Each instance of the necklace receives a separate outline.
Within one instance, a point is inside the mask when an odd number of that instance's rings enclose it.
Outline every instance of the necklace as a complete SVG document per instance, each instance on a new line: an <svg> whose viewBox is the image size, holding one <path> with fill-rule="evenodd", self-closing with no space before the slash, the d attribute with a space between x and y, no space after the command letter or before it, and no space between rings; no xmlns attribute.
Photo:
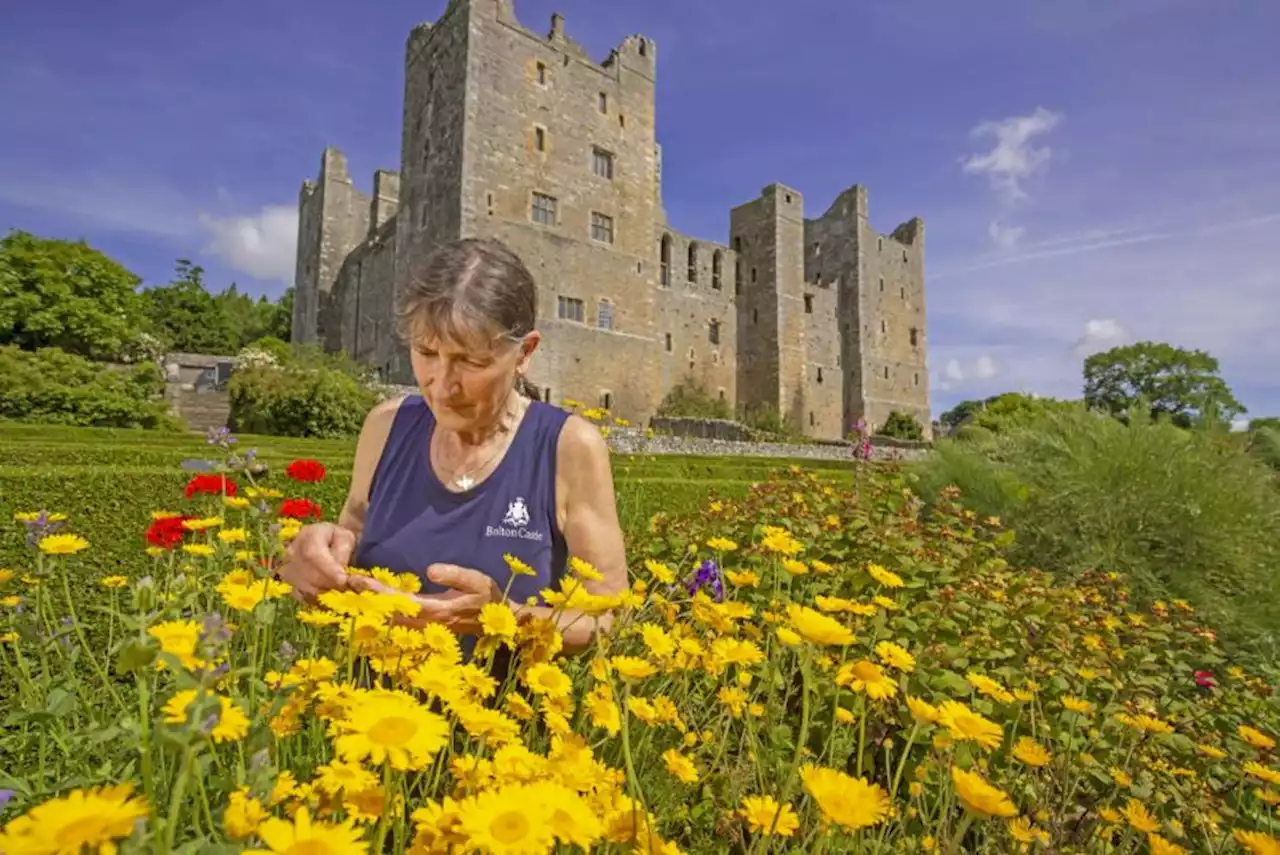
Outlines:
<svg viewBox="0 0 1280 855"><path fill-rule="evenodd" d="M476 484L476 480L472 475L487 466L510 445L510 441L498 444L494 452L478 464L463 470L462 474L454 473L451 477L451 482L453 486L462 491L468 491ZM515 413L517 419L521 413Z"/></svg>

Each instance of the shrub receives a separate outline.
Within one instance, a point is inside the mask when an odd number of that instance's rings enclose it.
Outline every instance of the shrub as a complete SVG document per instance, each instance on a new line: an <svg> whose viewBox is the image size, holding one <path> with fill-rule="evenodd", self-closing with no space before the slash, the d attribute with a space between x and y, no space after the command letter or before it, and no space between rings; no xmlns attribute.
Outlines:
<svg viewBox="0 0 1280 855"><path fill-rule="evenodd" d="M1213 432L1181 429L1169 423L1138 419L1129 427L1117 420L1082 411L1048 412L983 444L941 442L919 468L926 494L954 483L968 503L984 514L998 517L1019 530L1015 559L1071 577L1092 569L1121 572L1131 579L1136 594L1148 601L1166 598L1186 598L1212 617L1238 643L1274 644L1280 624L1280 591L1273 580L1280 565L1280 495L1273 475L1263 464Z"/></svg>
<svg viewBox="0 0 1280 855"><path fill-rule="evenodd" d="M1280 429L1269 426L1262 426L1251 429L1245 442L1248 452L1273 469L1280 470Z"/></svg>
<svg viewBox="0 0 1280 855"><path fill-rule="evenodd" d="M918 441L923 440L923 429L912 415L896 410L890 413L885 423L878 431L879 435L903 440Z"/></svg>
<svg viewBox="0 0 1280 855"><path fill-rule="evenodd" d="M695 378L686 377L682 382L676 385L667 393L657 410L656 415L669 418L724 419L731 419L733 415L728 402L710 394Z"/></svg>
<svg viewBox="0 0 1280 855"><path fill-rule="evenodd" d="M346 372L327 367L313 368L247 363L232 374L228 387L231 408L228 424L231 429L238 432L298 437L334 438L358 435L366 415L379 399L374 390Z"/></svg>
<svg viewBox="0 0 1280 855"><path fill-rule="evenodd" d="M171 413L163 398L164 384L163 373L155 363L145 362L133 366L114 368L51 347L26 352L11 344L0 348L0 418L34 422L100 427L130 427L156 429L181 429L181 424Z"/></svg>

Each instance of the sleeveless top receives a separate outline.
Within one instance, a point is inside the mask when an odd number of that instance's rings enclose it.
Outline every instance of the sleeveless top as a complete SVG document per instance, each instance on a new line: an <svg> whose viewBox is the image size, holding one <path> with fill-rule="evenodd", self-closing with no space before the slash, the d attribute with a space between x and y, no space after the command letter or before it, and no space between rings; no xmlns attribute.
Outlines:
<svg viewBox="0 0 1280 855"><path fill-rule="evenodd" d="M488 476L469 490L459 493L448 490L429 464L428 447L437 421L420 394L406 398L398 409L372 479L365 522L352 565L366 569L381 567L396 573L412 572L423 580L422 593L437 593L444 589L428 580L425 571L433 563L449 563L486 573L504 591L511 576L504 553L519 559L535 571L535 575L515 575L508 596L513 603L523 603L532 597L541 605L540 590L556 585L564 572L568 551L556 519L556 465L558 437L569 413L549 404L531 401L503 458Z"/></svg>

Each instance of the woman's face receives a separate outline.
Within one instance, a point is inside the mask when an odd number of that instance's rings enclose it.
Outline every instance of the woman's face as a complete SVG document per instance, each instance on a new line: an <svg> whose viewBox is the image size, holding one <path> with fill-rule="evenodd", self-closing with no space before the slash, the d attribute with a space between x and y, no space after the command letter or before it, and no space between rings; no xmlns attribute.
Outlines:
<svg viewBox="0 0 1280 855"><path fill-rule="evenodd" d="M501 415L519 374L524 371L539 340L538 332L533 332L518 341L480 333L446 337L431 333L419 336L411 348L411 363L418 386L438 422L449 429L457 431L481 430L494 424Z"/></svg>

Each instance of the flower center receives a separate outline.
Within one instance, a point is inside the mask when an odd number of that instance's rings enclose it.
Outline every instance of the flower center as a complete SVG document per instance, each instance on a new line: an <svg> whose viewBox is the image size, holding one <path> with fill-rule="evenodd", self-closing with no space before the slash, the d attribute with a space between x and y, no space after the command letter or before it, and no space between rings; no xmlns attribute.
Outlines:
<svg viewBox="0 0 1280 855"><path fill-rule="evenodd" d="M376 743L384 745L402 745L412 738L416 731L416 725L411 719L395 716L389 716L379 720L369 731L369 738Z"/></svg>
<svg viewBox="0 0 1280 855"><path fill-rule="evenodd" d="M69 848L73 847L78 850L79 846L106 842L105 835L104 818L100 815L91 814L76 818L59 829L56 835L57 842Z"/></svg>
<svg viewBox="0 0 1280 855"><path fill-rule="evenodd" d="M331 855L334 850L329 844L322 840L310 839L296 842L289 846L284 855Z"/></svg>
<svg viewBox="0 0 1280 855"><path fill-rule="evenodd" d="M518 842L527 836L530 828L529 823L524 815L516 811L507 811L496 816L490 826L490 831L493 837L502 843L507 844Z"/></svg>

